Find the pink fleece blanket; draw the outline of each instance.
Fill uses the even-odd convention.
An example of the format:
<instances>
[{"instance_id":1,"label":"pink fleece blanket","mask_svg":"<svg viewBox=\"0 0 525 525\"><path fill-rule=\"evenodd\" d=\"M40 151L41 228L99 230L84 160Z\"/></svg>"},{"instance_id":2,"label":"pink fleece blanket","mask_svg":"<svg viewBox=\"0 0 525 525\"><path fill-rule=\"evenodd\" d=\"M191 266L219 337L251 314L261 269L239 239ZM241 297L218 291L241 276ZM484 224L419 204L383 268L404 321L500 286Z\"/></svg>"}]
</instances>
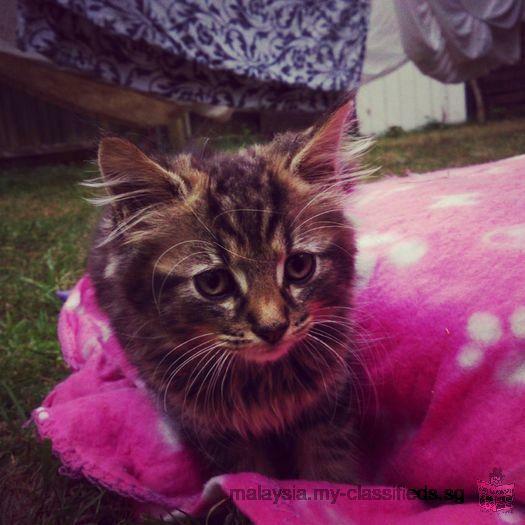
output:
<instances>
[{"instance_id":1,"label":"pink fleece blanket","mask_svg":"<svg viewBox=\"0 0 525 525\"><path fill-rule=\"evenodd\" d=\"M399 524L524 523L521 507L525 499L525 155L488 164L392 179L358 187L348 206L359 228L358 290L356 310L366 343L364 351L376 389L377 403L365 416L362 447L368 486L350 486L297 480L276 481L251 473L221 476L210 480L202 479L196 458L182 443L155 406L133 368L127 362L108 323L96 305L89 277L82 278L70 295L60 315L59 334L63 354L73 373L53 390L33 415L41 437L50 438L68 473L83 476L163 512L179 509L193 513L203 512L226 495L256 524L381 523ZM415 488L421 499L406 490Z\"/></svg>"}]
</instances>

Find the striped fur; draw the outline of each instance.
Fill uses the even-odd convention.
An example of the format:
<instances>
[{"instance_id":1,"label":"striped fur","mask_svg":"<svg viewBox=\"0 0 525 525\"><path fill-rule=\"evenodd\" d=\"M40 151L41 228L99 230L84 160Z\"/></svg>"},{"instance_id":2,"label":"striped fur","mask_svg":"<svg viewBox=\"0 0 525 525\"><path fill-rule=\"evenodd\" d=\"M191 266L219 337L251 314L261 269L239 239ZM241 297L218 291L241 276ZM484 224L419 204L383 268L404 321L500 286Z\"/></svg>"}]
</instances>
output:
<instances>
[{"instance_id":1,"label":"striped fur","mask_svg":"<svg viewBox=\"0 0 525 525\"><path fill-rule=\"evenodd\" d=\"M94 183L108 192L99 202L106 207L91 250L89 268L101 306L107 312L123 347L164 409L188 439L200 447L214 472L233 471L250 468L275 476L300 476L340 480L352 478L351 459L352 410L358 372L351 319L351 292L355 253L353 228L343 213L343 198L357 171L353 148L347 145L346 128L350 108L346 104L322 124L302 134L284 134L267 145L250 147L234 154L184 155L158 162L148 158L132 144L117 138L103 139L98 154L103 179ZM218 266L227 270L233 278L235 292L218 300L201 296L193 276ZM291 284L286 277L286 258L299 251L315 255L315 272L307 283ZM257 336L257 327L279 325L287 326L284 337L274 345Z\"/></svg>"}]
</instances>

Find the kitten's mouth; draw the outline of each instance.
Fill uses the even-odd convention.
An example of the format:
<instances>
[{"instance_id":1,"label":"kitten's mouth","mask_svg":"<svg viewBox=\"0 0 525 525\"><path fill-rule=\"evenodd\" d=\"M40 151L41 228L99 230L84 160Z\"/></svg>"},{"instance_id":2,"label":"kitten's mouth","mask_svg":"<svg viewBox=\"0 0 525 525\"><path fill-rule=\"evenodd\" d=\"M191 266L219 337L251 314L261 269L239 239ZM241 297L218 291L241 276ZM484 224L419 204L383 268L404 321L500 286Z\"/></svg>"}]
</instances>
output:
<instances>
[{"instance_id":1,"label":"kitten's mouth","mask_svg":"<svg viewBox=\"0 0 525 525\"><path fill-rule=\"evenodd\" d=\"M309 323L308 323L288 336L278 344L274 345L262 344L256 344L241 348L236 349L246 360L259 363L274 362L286 355L292 348L301 342L307 334L310 327Z\"/></svg>"},{"instance_id":2,"label":"kitten's mouth","mask_svg":"<svg viewBox=\"0 0 525 525\"><path fill-rule=\"evenodd\" d=\"M295 341L283 341L281 344L272 346L264 345L266 346L258 345L243 350L242 354L244 358L250 361L261 363L276 361L285 355L297 342Z\"/></svg>"}]
</instances>

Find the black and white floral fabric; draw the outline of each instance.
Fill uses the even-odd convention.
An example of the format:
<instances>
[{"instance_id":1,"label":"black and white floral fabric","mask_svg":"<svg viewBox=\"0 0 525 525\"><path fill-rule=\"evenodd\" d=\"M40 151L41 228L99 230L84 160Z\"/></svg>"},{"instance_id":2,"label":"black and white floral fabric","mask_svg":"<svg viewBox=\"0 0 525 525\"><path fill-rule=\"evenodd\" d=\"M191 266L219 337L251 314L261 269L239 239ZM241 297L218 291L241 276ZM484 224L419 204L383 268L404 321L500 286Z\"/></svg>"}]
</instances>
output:
<instances>
[{"instance_id":1,"label":"black and white floral fabric","mask_svg":"<svg viewBox=\"0 0 525 525\"><path fill-rule=\"evenodd\" d=\"M356 89L359 83L364 55L369 9L368 0L42 0L19 0L19 45L23 50L39 52L58 65L93 75L108 82L169 98L179 102L195 102L244 108L316 111L327 108L344 92Z\"/></svg>"}]
</instances>

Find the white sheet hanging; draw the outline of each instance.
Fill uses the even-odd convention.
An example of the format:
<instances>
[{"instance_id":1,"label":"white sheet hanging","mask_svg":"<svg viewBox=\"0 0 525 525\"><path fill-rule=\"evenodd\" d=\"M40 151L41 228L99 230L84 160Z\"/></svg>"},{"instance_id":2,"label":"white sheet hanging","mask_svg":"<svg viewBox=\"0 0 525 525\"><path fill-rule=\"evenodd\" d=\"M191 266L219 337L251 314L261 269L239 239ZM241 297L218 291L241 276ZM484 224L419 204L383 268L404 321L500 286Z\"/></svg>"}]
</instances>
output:
<instances>
[{"instance_id":1,"label":"white sheet hanging","mask_svg":"<svg viewBox=\"0 0 525 525\"><path fill-rule=\"evenodd\" d=\"M456 83L477 77L501 65L516 63L520 58L520 25L524 16L525 0L371 0L371 12L365 60L361 82L365 83L389 73L410 59L425 74L445 83Z\"/></svg>"},{"instance_id":2,"label":"white sheet hanging","mask_svg":"<svg viewBox=\"0 0 525 525\"><path fill-rule=\"evenodd\" d=\"M501 65L514 63L519 60L521 53L520 25L524 15L524 0L394 0L404 51L423 73L443 82L450 83L462 82L479 76Z\"/></svg>"},{"instance_id":3,"label":"white sheet hanging","mask_svg":"<svg viewBox=\"0 0 525 525\"><path fill-rule=\"evenodd\" d=\"M408 61L408 58L403 48L400 31L395 8L393 0L371 0L371 8L369 25L366 48L366 54L362 72L361 83L363 84L385 75L396 69Z\"/></svg>"}]
</instances>

